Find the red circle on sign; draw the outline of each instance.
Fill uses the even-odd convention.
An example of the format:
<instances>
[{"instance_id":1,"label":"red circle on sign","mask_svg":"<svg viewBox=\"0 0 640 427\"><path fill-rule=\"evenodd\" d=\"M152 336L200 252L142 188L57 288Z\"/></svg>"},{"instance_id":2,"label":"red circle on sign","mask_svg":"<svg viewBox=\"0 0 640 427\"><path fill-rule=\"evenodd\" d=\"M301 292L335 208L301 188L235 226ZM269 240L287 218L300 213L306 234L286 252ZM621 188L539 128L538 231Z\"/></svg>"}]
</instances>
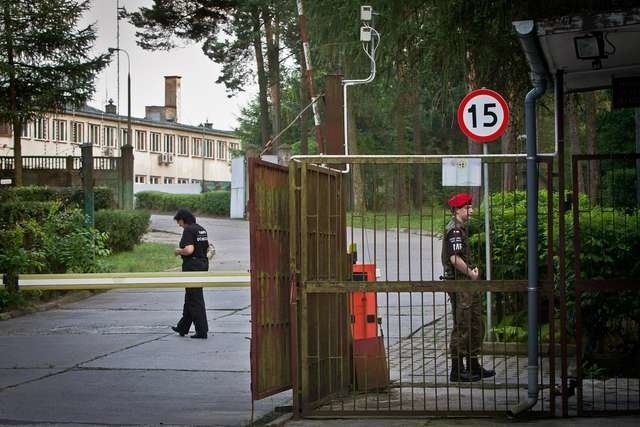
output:
<instances>
[{"instance_id":1,"label":"red circle on sign","mask_svg":"<svg viewBox=\"0 0 640 427\"><path fill-rule=\"evenodd\" d=\"M457 118L459 126L463 133L469 138L474 141L484 143L493 141L502 135L505 131L509 121L509 109L507 104L503 97L498 93L489 89L479 89L471 92L465 96L458 107ZM477 125L481 114L484 116L489 116L490 120L495 120L496 123L489 126L488 133L479 132ZM471 114L471 123L467 123L469 118L465 113ZM498 113L491 111L495 107ZM477 111L481 106L485 107ZM492 100L496 102L486 102ZM486 127L486 122L482 125Z\"/></svg>"}]
</instances>

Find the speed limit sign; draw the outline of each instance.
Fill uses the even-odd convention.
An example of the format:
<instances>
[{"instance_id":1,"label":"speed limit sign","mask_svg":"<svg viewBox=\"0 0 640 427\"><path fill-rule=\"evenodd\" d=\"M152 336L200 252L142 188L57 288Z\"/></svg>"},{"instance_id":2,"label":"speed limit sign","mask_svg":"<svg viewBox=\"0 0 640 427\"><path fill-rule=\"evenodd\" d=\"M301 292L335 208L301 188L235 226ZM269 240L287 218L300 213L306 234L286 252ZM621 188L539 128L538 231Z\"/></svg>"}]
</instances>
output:
<instances>
[{"instance_id":1,"label":"speed limit sign","mask_svg":"<svg viewBox=\"0 0 640 427\"><path fill-rule=\"evenodd\" d=\"M466 136L474 141L483 143L493 141L502 135L506 129L509 119L509 110L506 102L500 94L490 89L479 89L471 92L465 96L458 107L457 118L459 126L462 131Z\"/></svg>"}]
</instances>

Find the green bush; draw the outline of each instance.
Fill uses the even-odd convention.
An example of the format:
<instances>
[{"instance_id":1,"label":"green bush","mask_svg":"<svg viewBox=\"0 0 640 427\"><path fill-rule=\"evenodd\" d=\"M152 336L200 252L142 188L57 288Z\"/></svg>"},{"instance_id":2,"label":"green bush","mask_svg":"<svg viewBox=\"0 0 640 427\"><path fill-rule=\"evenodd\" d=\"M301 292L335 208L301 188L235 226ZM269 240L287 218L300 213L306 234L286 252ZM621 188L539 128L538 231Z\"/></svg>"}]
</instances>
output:
<instances>
[{"instance_id":1,"label":"green bush","mask_svg":"<svg viewBox=\"0 0 640 427\"><path fill-rule=\"evenodd\" d=\"M82 208L84 204L84 193L82 189L74 188L57 188L42 186L30 186L26 187L11 187L0 190L0 202L4 203L14 203L47 202L58 201L64 206ZM108 187L96 187L94 190L94 209L97 210L114 208L115 204L114 191Z\"/></svg>"},{"instance_id":2,"label":"green bush","mask_svg":"<svg viewBox=\"0 0 640 427\"><path fill-rule=\"evenodd\" d=\"M57 191L51 188L40 186L26 186L22 187L11 187L4 189L0 192L0 201L4 202L9 201L15 201L45 202L52 201L57 198Z\"/></svg>"},{"instance_id":3,"label":"green bush","mask_svg":"<svg viewBox=\"0 0 640 427\"><path fill-rule=\"evenodd\" d=\"M103 271L99 258L109 253L105 246L106 235L84 225L82 213L78 210L51 210L48 216L42 220L38 219L25 219L6 227L0 229L0 272L11 274L30 273L37 273L92 272Z\"/></svg>"},{"instance_id":4,"label":"green bush","mask_svg":"<svg viewBox=\"0 0 640 427\"><path fill-rule=\"evenodd\" d=\"M44 221L50 215L62 210L63 207L60 202L54 201L50 201L46 202L42 201L12 201L10 202L4 202L0 204L0 217L2 220L0 227L9 227L16 223L30 219L40 221Z\"/></svg>"},{"instance_id":5,"label":"green bush","mask_svg":"<svg viewBox=\"0 0 640 427\"><path fill-rule=\"evenodd\" d=\"M640 214L629 206L619 209L595 207L582 210L582 206L590 206L587 196L580 193L580 259L582 279L636 279L640 274L640 264L637 260L637 255L640 251ZM600 291L590 290L581 292L582 323L586 336L584 353L587 364L592 363L598 354L621 354L632 359L640 353L640 298L637 291ZM527 251L526 196L525 191L491 195L492 280L511 279L525 280L527 276ZM522 315L526 309L525 294L497 294L495 299L498 310L506 315L495 327L493 333L501 339L522 339L526 316ZM568 210L565 217L566 278L567 330L571 335L576 327L576 300L574 267L575 249L573 245L573 212ZM559 260L555 254L553 277L547 275L547 249L549 245L547 215L548 194L542 190L539 194L538 219L538 254L539 276L541 280L553 280L558 287L557 277ZM482 271L486 271L484 267L484 206L480 206L470 226L471 244ZM553 193L554 246L558 248L558 193ZM539 307L545 308L544 296Z\"/></svg>"},{"instance_id":6,"label":"green bush","mask_svg":"<svg viewBox=\"0 0 640 427\"><path fill-rule=\"evenodd\" d=\"M96 187L94 190L94 210L97 211L105 209L112 209L116 207L114 192L110 187ZM69 196L69 200L79 208L83 208L84 204L84 191L81 189L74 189Z\"/></svg>"},{"instance_id":7,"label":"green bush","mask_svg":"<svg viewBox=\"0 0 640 427\"><path fill-rule=\"evenodd\" d=\"M114 252L118 252L132 250L136 244L140 242L149 225L150 216L149 212L140 210L118 210L110 209L96 212L94 219L95 227L99 230L108 234L107 246Z\"/></svg>"},{"instance_id":8,"label":"green bush","mask_svg":"<svg viewBox=\"0 0 640 427\"><path fill-rule=\"evenodd\" d=\"M153 191L144 191L136 194L136 204L137 208L167 212L173 212L182 207L188 208L196 214L228 217L230 210L230 192L226 191L216 191L199 194L175 194Z\"/></svg>"}]
</instances>

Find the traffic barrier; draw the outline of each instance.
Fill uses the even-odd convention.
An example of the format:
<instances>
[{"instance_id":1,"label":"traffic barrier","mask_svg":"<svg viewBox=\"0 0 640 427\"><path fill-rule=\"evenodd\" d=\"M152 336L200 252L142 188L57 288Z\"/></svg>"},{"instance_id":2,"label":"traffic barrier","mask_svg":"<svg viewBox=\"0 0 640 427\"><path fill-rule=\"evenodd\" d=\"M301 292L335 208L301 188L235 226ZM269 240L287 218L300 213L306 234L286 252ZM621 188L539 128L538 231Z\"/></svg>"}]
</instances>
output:
<instances>
[{"instance_id":1,"label":"traffic barrier","mask_svg":"<svg viewBox=\"0 0 640 427\"><path fill-rule=\"evenodd\" d=\"M92 289L143 288L179 288L202 287L210 288L225 287L248 287L250 283L250 277L248 272L147 272L143 273L95 273L73 274L20 274L18 280L18 287L22 290L69 290Z\"/></svg>"}]
</instances>

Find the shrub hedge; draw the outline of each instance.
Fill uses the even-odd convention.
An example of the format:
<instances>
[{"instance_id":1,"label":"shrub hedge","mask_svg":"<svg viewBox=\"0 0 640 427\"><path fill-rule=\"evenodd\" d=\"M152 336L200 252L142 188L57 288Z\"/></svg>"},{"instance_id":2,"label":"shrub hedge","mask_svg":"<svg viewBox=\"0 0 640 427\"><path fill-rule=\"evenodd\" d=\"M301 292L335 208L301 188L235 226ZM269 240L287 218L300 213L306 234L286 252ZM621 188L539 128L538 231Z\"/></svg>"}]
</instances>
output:
<instances>
[{"instance_id":1,"label":"shrub hedge","mask_svg":"<svg viewBox=\"0 0 640 427\"><path fill-rule=\"evenodd\" d=\"M108 239L106 243L109 249L114 252L118 252L132 250L136 244L140 242L149 225L150 215L148 211L140 210L126 210L107 209L96 212L94 218L95 228L100 231L108 234Z\"/></svg>"},{"instance_id":2,"label":"shrub hedge","mask_svg":"<svg viewBox=\"0 0 640 427\"><path fill-rule=\"evenodd\" d=\"M628 206L622 206L618 209L590 205L586 195L580 194L580 247L581 279L636 279L640 274L640 264L637 259L640 248L640 212ZM581 296L582 325L586 334L585 361L589 361L596 352L621 352L629 357L636 357L640 352L640 299L637 292L582 291ZM526 196L525 191L491 195L492 279L526 279L527 259ZM566 229L565 243L566 253L566 297L568 322L567 329L571 335L576 325L576 300L574 268L575 250L573 243L574 228L572 211L568 210L565 217ZM558 287L557 274L560 260L555 254L553 262L553 278L547 275L547 250L549 243L547 217L547 205L549 194L540 190L538 212L538 254L539 276L541 280L553 280ZM504 313L513 313L509 327L526 326L526 294L511 295L496 293L496 303L505 305ZM470 231L472 247L482 271L487 271L484 267L484 205L474 215ZM554 247L558 246L558 193L553 193L554 217ZM541 309L547 305L543 301ZM612 349L613 342L617 347Z\"/></svg>"},{"instance_id":3,"label":"shrub hedge","mask_svg":"<svg viewBox=\"0 0 640 427\"><path fill-rule=\"evenodd\" d=\"M84 193L82 189L72 188L57 188L42 186L27 186L23 187L11 187L0 190L0 200L1 204L12 203L47 202L58 201L65 206L82 208L84 203ZM115 201L113 189L106 187L96 187L94 190L94 210L109 209L115 207Z\"/></svg>"},{"instance_id":4,"label":"shrub hedge","mask_svg":"<svg viewBox=\"0 0 640 427\"><path fill-rule=\"evenodd\" d=\"M206 214L216 216L228 217L230 212L230 191L216 191L199 194L175 194L153 191L144 191L136 194L136 204L137 208L152 210L157 211L172 212L181 207L185 207L198 214Z\"/></svg>"}]
</instances>

